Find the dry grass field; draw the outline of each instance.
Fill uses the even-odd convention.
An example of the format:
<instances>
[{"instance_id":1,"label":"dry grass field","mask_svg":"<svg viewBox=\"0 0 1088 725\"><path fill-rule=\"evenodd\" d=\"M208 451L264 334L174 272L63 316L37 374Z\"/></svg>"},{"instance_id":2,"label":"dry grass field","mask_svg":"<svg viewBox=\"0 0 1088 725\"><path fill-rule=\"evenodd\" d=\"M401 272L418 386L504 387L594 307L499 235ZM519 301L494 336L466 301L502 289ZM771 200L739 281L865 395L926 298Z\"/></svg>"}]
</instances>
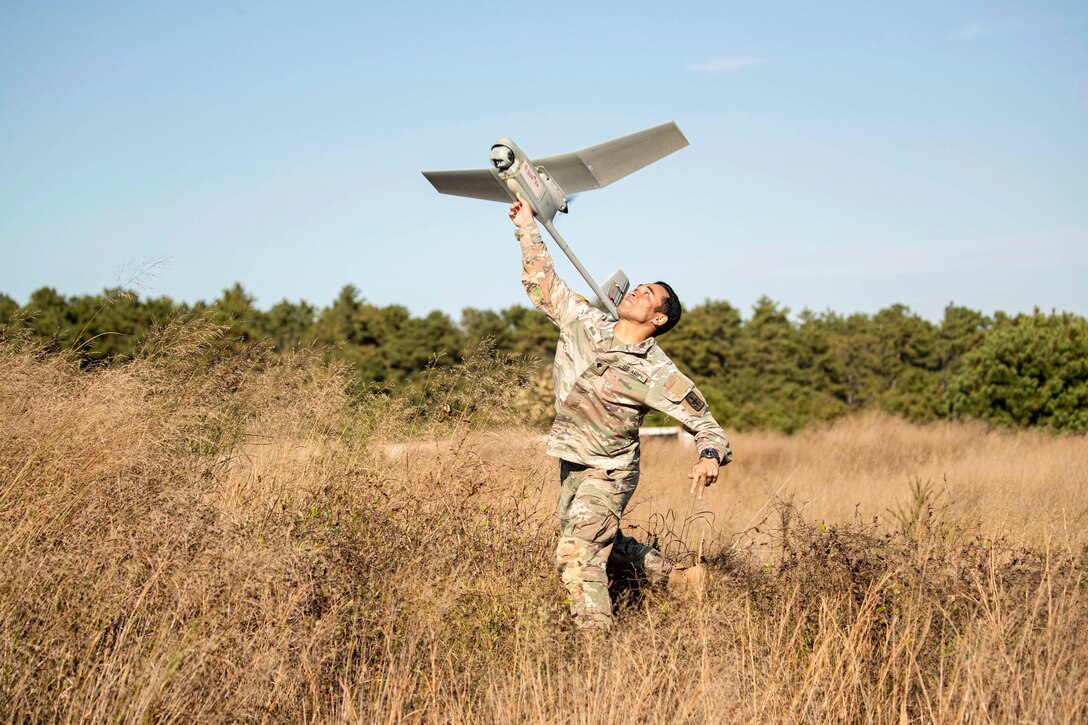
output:
<instances>
[{"instance_id":1,"label":"dry grass field","mask_svg":"<svg viewBox=\"0 0 1088 725\"><path fill-rule=\"evenodd\" d=\"M841 420L834 425L789 436L765 431L731 436L737 459L725 471L720 487L707 491L702 502L693 502L684 475L695 454L692 446L651 438L644 447L644 475L632 516L644 522L668 511L710 513L690 525L689 537L711 536L710 527L732 534L730 546L756 553L768 538L749 530L765 517L769 498L790 499L807 525L877 520L883 530L895 526L914 505L918 489L928 490L926 505L933 508L942 521L1023 547L1044 543L1063 550L1078 551L1088 543L1088 437L1055 437L1045 432L993 430L982 424L943 423L921 426L885 416L872 414Z\"/></svg>"},{"instance_id":2,"label":"dry grass field","mask_svg":"<svg viewBox=\"0 0 1088 725\"><path fill-rule=\"evenodd\" d=\"M433 382L426 396L393 394L353 400L346 372L305 355L284 359L219 351L214 327L184 319L159 330L135 359L89 372L22 339L0 342L0 713L6 721L111 722L1083 722L1088 720L1088 592L1085 579L1088 439L947 424L923 427L872 415L788 437L763 432L733 436L737 460L701 503L688 497L684 474L693 454L679 444L652 440L644 446L644 478L628 521L680 560L702 554L710 575L704 597L688 602L625 580L617 590L618 628L610 638L584 637L570 628L552 562L556 464L544 456L538 436L518 428L517 366L473 361Z\"/></svg>"}]
</instances>

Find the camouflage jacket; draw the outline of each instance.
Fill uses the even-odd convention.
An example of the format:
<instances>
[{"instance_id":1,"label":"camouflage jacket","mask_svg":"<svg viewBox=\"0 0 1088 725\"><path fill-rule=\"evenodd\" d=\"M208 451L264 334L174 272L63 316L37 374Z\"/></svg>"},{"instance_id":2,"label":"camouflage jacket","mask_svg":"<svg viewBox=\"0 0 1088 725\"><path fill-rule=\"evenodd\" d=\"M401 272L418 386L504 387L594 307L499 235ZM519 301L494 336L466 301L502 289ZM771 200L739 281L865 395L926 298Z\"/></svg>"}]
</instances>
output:
<instances>
[{"instance_id":1,"label":"camouflage jacket","mask_svg":"<svg viewBox=\"0 0 1088 725\"><path fill-rule=\"evenodd\" d=\"M712 448L718 452L723 465L733 458L726 438L694 383L680 372L652 337L632 346L615 339L613 333L616 322L575 293L555 274L553 261L535 225L528 231L519 230L515 233L522 246L523 284L532 303L556 324L560 331L553 372L557 416L547 441L547 454L573 462L603 469L631 469L639 467L639 428L648 410L656 409L674 418L695 436L697 450Z\"/></svg>"}]
</instances>

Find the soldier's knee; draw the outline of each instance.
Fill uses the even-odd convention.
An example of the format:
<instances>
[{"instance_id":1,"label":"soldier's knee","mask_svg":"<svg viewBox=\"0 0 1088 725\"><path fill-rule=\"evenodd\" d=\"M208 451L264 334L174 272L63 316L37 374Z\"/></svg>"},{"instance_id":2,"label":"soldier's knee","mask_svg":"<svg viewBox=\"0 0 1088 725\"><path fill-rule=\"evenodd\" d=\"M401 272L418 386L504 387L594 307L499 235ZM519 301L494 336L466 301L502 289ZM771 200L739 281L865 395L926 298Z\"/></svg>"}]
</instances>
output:
<instances>
[{"instance_id":1,"label":"soldier's knee","mask_svg":"<svg viewBox=\"0 0 1088 725\"><path fill-rule=\"evenodd\" d=\"M560 568L564 568L570 566L584 566L591 556L592 552L587 549L583 542L567 536L562 536L559 541L556 548L556 561Z\"/></svg>"}]
</instances>

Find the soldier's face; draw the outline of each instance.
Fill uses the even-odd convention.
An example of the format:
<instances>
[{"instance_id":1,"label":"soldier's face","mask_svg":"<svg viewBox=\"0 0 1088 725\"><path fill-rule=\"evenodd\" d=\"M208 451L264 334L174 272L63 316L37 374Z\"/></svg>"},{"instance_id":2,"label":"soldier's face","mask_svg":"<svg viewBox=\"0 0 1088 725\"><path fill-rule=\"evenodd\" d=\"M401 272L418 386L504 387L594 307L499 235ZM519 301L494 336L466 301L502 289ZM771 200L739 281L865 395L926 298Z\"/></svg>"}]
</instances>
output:
<instances>
[{"instance_id":1,"label":"soldier's face","mask_svg":"<svg viewBox=\"0 0 1088 725\"><path fill-rule=\"evenodd\" d=\"M639 323L651 322L656 325L661 325L667 320L666 316L657 311L668 295L666 290L660 284L639 284L623 298L617 309L620 318Z\"/></svg>"}]
</instances>

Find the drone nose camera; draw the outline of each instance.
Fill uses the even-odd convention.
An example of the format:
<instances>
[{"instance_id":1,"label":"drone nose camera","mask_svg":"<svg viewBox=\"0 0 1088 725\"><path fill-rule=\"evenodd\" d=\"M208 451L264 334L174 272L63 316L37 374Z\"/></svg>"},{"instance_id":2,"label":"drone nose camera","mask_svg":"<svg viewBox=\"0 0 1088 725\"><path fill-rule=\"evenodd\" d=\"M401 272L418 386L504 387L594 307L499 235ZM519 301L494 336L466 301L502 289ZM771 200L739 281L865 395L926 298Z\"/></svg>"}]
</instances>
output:
<instances>
[{"instance_id":1,"label":"drone nose camera","mask_svg":"<svg viewBox=\"0 0 1088 725\"><path fill-rule=\"evenodd\" d=\"M500 171L505 171L513 165L515 158L513 151L508 147L500 145L492 146L490 157L490 161L495 168Z\"/></svg>"}]
</instances>

